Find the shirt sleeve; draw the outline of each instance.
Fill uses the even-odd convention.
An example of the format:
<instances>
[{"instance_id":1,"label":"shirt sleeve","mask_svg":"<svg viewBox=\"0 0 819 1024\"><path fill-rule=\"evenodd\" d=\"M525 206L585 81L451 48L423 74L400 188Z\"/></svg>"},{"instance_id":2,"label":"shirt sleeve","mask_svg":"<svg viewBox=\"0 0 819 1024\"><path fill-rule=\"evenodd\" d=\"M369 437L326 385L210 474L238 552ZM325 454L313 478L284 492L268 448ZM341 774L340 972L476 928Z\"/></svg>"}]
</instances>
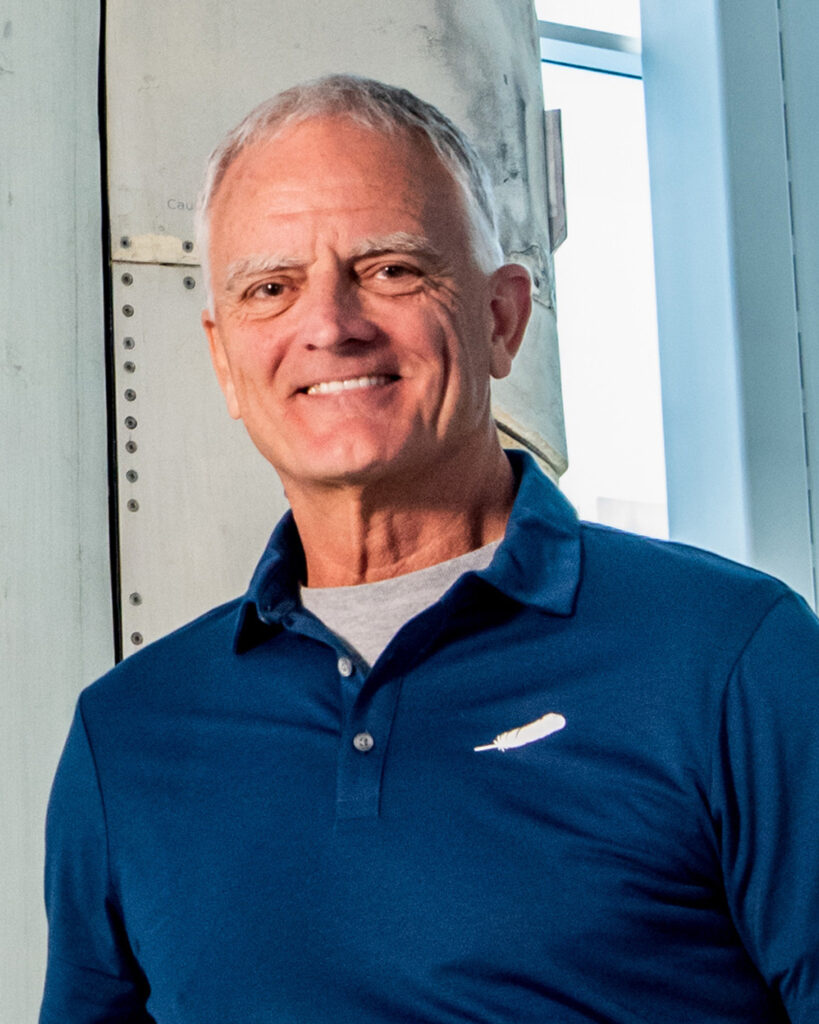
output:
<instances>
[{"instance_id":1,"label":"shirt sleeve","mask_svg":"<svg viewBox=\"0 0 819 1024\"><path fill-rule=\"evenodd\" d=\"M807 1024L819 1021L819 622L801 599L789 592L776 602L754 633L737 662L727 686L714 751L712 805L719 842L727 900L738 931L749 954L772 990L777 993L793 1024Z\"/></svg>"},{"instance_id":2,"label":"shirt sleeve","mask_svg":"<svg viewBox=\"0 0 819 1024\"><path fill-rule=\"evenodd\" d=\"M151 1024L153 1019L145 1008L149 988L130 948L109 876L108 845L103 801L94 760L79 704L55 777L47 814L45 894L49 928L48 963L39 1024Z\"/></svg>"}]
</instances>

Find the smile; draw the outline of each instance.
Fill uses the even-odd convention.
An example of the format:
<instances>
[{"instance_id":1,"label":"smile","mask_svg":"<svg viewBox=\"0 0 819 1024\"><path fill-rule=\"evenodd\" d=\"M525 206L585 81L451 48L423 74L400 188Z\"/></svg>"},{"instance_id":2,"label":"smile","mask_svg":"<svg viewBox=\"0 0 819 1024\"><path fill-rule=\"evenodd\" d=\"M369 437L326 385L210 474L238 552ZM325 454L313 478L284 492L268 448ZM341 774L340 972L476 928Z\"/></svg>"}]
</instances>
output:
<instances>
[{"instance_id":1,"label":"smile","mask_svg":"<svg viewBox=\"0 0 819 1024\"><path fill-rule=\"evenodd\" d=\"M304 392L308 395L325 394L361 389L384 386L393 382L397 377L390 375L369 375L341 380L322 381L307 387Z\"/></svg>"}]
</instances>

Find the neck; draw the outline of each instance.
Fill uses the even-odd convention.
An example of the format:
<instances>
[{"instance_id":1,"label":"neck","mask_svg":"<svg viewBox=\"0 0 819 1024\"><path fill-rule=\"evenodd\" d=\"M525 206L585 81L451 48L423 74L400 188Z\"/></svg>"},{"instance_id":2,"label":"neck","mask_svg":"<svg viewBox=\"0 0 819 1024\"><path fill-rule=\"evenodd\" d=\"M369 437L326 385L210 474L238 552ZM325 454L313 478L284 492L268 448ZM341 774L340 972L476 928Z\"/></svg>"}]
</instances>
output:
<instances>
[{"instance_id":1,"label":"neck","mask_svg":"<svg viewBox=\"0 0 819 1024\"><path fill-rule=\"evenodd\" d=\"M373 482L341 487L287 491L305 554L308 584L312 587L347 586L390 578L430 566L468 552L502 537L514 498L514 478L509 462L499 445L480 453L468 452L468 458L447 457L434 467L425 466L421 472L395 480L381 478Z\"/></svg>"}]
</instances>

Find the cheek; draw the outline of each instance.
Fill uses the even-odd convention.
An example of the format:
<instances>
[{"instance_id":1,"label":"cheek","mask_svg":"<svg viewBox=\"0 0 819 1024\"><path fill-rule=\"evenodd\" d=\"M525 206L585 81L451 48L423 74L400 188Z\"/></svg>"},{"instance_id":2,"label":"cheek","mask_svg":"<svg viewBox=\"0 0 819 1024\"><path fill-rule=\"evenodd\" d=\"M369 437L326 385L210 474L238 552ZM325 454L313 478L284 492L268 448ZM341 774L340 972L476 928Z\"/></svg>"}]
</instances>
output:
<instances>
[{"instance_id":1,"label":"cheek","mask_svg":"<svg viewBox=\"0 0 819 1024\"><path fill-rule=\"evenodd\" d=\"M281 348L270 330L266 330L257 324L236 329L232 332L229 353L230 365L238 386L249 393L258 388L269 388L275 379L282 360Z\"/></svg>"}]
</instances>

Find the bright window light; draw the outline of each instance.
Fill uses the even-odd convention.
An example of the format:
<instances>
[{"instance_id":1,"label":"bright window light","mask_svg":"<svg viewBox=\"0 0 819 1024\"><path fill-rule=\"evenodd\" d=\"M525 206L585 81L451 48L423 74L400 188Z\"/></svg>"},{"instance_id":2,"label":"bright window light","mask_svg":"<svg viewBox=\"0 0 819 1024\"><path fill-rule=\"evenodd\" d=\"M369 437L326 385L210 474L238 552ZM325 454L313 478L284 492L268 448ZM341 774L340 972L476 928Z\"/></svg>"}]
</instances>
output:
<instances>
[{"instance_id":1,"label":"bright window light","mask_svg":"<svg viewBox=\"0 0 819 1024\"><path fill-rule=\"evenodd\" d=\"M568 237L555 254L557 314L569 467L560 484L582 517L660 537L668 534L647 157L641 80L543 63L545 108L562 110Z\"/></svg>"},{"instance_id":2,"label":"bright window light","mask_svg":"<svg viewBox=\"0 0 819 1024\"><path fill-rule=\"evenodd\" d=\"M623 35L640 37L640 7L639 0L536 0L536 10L538 19L566 24L574 26Z\"/></svg>"}]
</instances>

